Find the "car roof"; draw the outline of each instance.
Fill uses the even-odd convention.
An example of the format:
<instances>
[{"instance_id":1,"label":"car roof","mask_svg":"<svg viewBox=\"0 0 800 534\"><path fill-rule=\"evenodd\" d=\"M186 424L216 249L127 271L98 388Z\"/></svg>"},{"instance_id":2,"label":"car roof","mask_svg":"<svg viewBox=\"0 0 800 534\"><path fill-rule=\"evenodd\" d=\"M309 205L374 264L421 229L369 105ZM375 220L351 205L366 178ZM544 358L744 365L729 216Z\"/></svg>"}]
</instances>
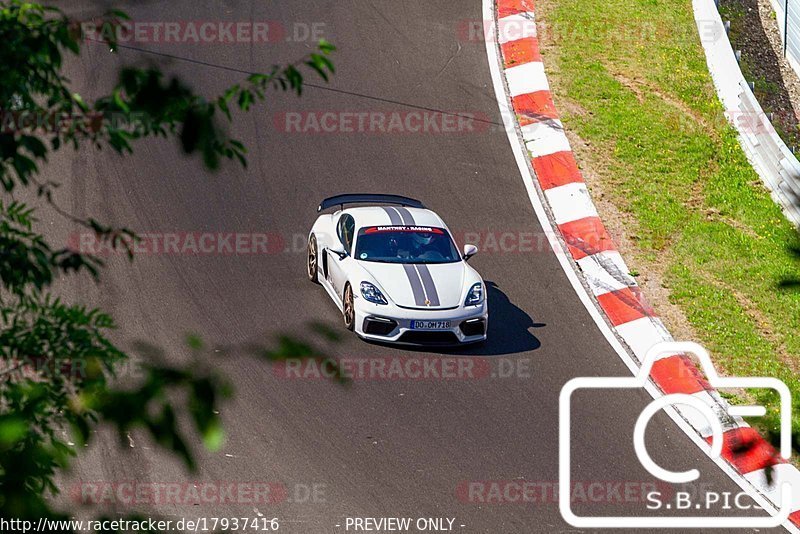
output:
<instances>
[{"instance_id":1,"label":"car roof","mask_svg":"<svg viewBox=\"0 0 800 534\"><path fill-rule=\"evenodd\" d=\"M434 212L428 209L405 207L383 206L371 206L367 207L362 207L346 208L343 212L351 215L355 220L357 228L369 226L404 225L442 227L446 227L444 221Z\"/></svg>"}]
</instances>

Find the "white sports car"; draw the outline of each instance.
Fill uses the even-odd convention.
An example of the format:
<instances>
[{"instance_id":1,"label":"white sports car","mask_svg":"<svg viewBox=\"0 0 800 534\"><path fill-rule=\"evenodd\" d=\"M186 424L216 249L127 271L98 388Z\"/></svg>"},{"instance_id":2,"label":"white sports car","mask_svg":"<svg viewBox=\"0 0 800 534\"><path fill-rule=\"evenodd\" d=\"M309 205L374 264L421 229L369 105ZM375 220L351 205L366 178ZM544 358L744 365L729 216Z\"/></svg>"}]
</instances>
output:
<instances>
[{"instance_id":1,"label":"white sports car","mask_svg":"<svg viewBox=\"0 0 800 534\"><path fill-rule=\"evenodd\" d=\"M427 209L419 201L394 195L353 194L327 198L319 205L318 213L338 205L334 213L321 214L311 229L308 241L307 273L310 280L322 285L342 312L345 327L367 340L414 345L453 345L480 342L486 339L488 316L485 285L480 275L465 262L478 251L474 245L467 245L459 252L448 228L437 214ZM366 204L366 206L344 208L350 204Z\"/></svg>"}]
</instances>

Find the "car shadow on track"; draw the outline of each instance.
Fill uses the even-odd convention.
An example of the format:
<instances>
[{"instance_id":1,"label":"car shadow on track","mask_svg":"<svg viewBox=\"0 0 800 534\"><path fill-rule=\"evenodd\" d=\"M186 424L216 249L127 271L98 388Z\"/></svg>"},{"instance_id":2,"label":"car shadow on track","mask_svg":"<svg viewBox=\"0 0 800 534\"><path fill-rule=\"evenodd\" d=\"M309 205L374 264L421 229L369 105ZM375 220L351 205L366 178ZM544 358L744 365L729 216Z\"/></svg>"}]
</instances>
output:
<instances>
[{"instance_id":1,"label":"car shadow on track","mask_svg":"<svg viewBox=\"0 0 800 534\"><path fill-rule=\"evenodd\" d=\"M518 353L536 350L542 345L539 339L533 334L532 329L545 327L545 323L537 323L523 310L511 302L509 298L494 281L485 281L489 308L489 327L487 340L480 344L443 350L449 354L478 355L486 356Z\"/></svg>"}]
</instances>

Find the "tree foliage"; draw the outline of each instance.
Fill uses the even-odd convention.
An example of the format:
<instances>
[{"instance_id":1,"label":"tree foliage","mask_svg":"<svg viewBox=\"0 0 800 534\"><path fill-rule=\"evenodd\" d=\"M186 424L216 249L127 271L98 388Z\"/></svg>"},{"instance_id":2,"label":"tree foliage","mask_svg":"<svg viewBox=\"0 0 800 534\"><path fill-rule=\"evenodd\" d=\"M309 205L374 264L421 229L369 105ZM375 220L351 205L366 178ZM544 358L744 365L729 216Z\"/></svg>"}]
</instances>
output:
<instances>
[{"instance_id":1,"label":"tree foliage","mask_svg":"<svg viewBox=\"0 0 800 534\"><path fill-rule=\"evenodd\" d=\"M57 471L66 467L80 446L90 443L95 426L106 423L116 429L122 440L131 429L145 429L156 443L176 453L190 470L195 467L189 440L178 421L185 415L207 448L219 449L224 437L216 406L231 390L208 362L207 351L199 337L190 337L186 344L194 357L191 365L170 365L163 354L144 362L141 379L132 384L115 382L115 370L130 358L106 337L115 326L113 319L101 310L62 300L52 290L55 279L84 272L98 280L102 261L67 248L52 246L36 228L35 207L12 199L16 188L32 188L41 202L37 209L54 209L75 223L84 225L114 247L126 247L135 236L131 229L110 227L92 218L81 219L65 212L53 201L56 183L40 181L37 175L50 154L68 145L76 150L109 149L121 154L132 153L135 140L147 137L174 138L187 155L199 155L208 169L216 169L224 158L246 165L246 146L225 134L225 127L235 119L232 110L248 111L274 90L302 93L305 71L328 79L335 69L328 56L335 48L322 40L316 51L290 65L273 66L267 73L250 75L214 98L206 98L155 68L123 67L110 94L89 102L72 90L63 72L65 60L79 56L84 45L79 26L59 9L34 3L13 0L0 2L0 103L3 121L0 131L0 182L5 193L0 202L0 518L58 517L47 501L48 493L58 491L53 481ZM252 353L269 360L312 355L312 347L283 338L277 349L251 348ZM127 16L115 11L104 18L106 24L117 24ZM56 127L68 117L68 128ZM19 128L22 122L35 128Z\"/></svg>"}]
</instances>

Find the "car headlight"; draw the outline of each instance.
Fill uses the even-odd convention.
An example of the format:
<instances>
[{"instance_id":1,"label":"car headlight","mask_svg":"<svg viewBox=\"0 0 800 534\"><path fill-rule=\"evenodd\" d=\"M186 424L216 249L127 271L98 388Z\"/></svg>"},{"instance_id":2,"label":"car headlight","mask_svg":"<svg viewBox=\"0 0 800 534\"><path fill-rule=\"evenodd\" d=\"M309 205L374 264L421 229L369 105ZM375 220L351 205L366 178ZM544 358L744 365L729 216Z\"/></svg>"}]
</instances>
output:
<instances>
[{"instance_id":1,"label":"car headlight","mask_svg":"<svg viewBox=\"0 0 800 534\"><path fill-rule=\"evenodd\" d=\"M364 281L360 285L361 293L364 299L370 302L377 304L384 305L388 304L387 300L380 290L372 284Z\"/></svg>"},{"instance_id":2,"label":"car headlight","mask_svg":"<svg viewBox=\"0 0 800 534\"><path fill-rule=\"evenodd\" d=\"M484 296L482 283L475 283L471 288L467 294L464 304L466 306L476 306L482 304L484 300Z\"/></svg>"}]
</instances>

